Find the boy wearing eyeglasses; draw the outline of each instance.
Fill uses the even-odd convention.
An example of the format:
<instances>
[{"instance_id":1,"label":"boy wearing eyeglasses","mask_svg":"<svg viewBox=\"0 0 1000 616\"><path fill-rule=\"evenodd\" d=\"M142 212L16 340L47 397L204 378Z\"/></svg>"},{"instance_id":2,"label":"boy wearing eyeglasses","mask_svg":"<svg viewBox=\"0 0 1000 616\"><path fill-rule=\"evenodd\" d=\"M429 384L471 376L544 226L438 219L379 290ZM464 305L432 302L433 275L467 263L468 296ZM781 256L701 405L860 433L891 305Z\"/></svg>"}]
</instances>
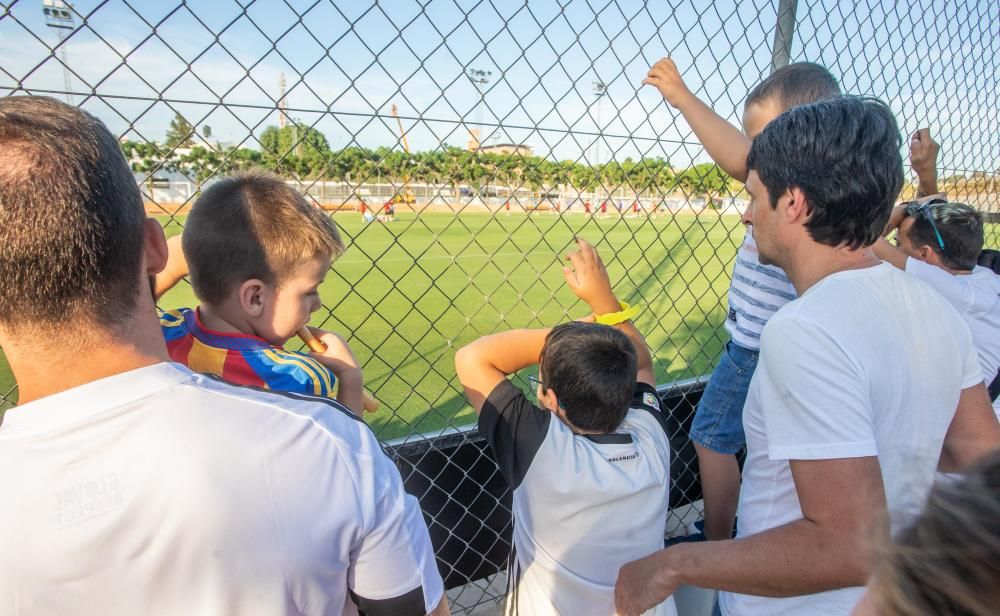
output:
<instances>
[{"instance_id":1,"label":"boy wearing eyeglasses","mask_svg":"<svg viewBox=\"0 0 1000 616\"><path fill-rule=\"evenodd\" d=\"M984 227L981 213L969 205L947 201L943 194L937 193L935 164L938 146L930 136L928 129L920 129L911 138L911 164L919 177L919 193L929 193L926 198L898 204L893 211L885 235L896 232L896 246L882 238L872 248L879 258L925 281L947 299L958 311L970 328L994 410L1000 419L1000 278L990 269L976 264L984 243Z\"/></svg>"},{"instance_id":2,"label":"boy wearing eyeglasses","mask_svg":"<svg viewBox=\"0 0 1000 616\"><path fill-rule=\"evenodd\" d=\"M614 586L620 567L634 558L651 554L661 548L669 500L670 446L656 391L650 350L631 320L638 310L618 302L599 254L589 243L578 239L578 250L569 255L564 275L570 289L594 311L593 322L569 322L550 329L520 329L482 337L457 351L455 371L477 413L479 431L513 492L513 547L509 568L509 589L505 614L559 615L564 614L614 615ZM532 402L507 376L538 363L537 403ZM676 615L672 598L648 613L658 616Z\"/></svg>"}]
</instances>

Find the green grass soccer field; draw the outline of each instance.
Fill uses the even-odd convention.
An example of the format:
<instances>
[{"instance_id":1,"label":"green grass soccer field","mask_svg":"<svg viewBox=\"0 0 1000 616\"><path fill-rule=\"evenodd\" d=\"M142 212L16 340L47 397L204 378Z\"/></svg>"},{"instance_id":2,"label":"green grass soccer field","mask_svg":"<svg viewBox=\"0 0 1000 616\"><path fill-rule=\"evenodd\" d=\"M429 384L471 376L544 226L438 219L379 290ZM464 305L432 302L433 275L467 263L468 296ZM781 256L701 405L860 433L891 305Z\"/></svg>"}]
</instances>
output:
<instances>
[{"instance_id":1,"label":"green grass soccer field","mask_svg":"<svg viewBox=\"0 0 1000 616\"><path fill-rule=\"evenodd\" d=\"M596 244L607 265L616 291L623 301L645 305L636 322L651 346L660 383L709 373L727 336L721 328L732 260L744 232L738 218L713 215L623 219L616 216L598 221L580 214L492 216L488 214L403 214L396 222L363 224L359 215L343 213L334 217L350 245L348 250L335 264L320 291L325 307L315 314L311 324L344 334L363 364L367 387L382 403L382 409L367 418L381 439L387 439L473 423L473 416L455 379L453 359L456 348L481 335L510 328L549 326L589 312L564 285L561 268L576 234ZM197 304L189 285L184 281L160 300L161 308L191 307ZM14 386L10 372L0 356L0 396ZM168 236L180 232L183 216L175 220L162 219ZM294 340L287 346L295 350L301 346Z\"/></svg>"}]
</instances>

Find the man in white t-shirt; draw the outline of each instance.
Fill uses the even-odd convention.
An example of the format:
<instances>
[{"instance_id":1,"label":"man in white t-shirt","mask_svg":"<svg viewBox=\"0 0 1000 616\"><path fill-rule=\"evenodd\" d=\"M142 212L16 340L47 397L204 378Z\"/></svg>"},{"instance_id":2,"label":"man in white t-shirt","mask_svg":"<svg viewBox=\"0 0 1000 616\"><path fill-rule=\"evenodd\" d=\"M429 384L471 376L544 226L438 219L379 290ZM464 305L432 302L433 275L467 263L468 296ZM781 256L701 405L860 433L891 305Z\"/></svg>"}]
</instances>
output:
<instances>
[{"instance_id":1,"label":"man in white t-shirt","mask_svg":"<svg viewBox=\"0 0 1000 616\"><path fill-rule=\"evenodd\" d=\"M1000 397L995 394L1000 383L994 384L1000 373L1000 277L991 270L976 263L984 242L982 215L970 205L941 201L903 203L895 207L888 231L896 231L897 247L880 238L873 248L879 258L923 280L941 294L960 314L970 328L984 378L989 388L994 410L1000 418Z\"/></svg>"},{"instance_id":2,"label":"man in white t-shirt","mask_svg":"<svg viewBox=\"0 0 1000 616\"><path fill-rule=\"evenodd\" d=\"M990 269L976 264L985 242L982 214L969 205L949 202L943 198L931 198L902 203L894 208L885 235L896 232L896 247L881 237L873 246L874 253L883 260L921 279L938 291L958 312L969 326L995 412L1000 418L1000 317L1000 277ZM912 135L911 144L911 160L922 182L936 184L935 175L919 167L917 163L929 158L930 170L934 169L938 146L930 137L926 128ZM930 150L930 156L919 156L922 150ZM929 174L932 180L923 180Z\"/></svg>"},{"instance_id":3,"label":"man in white t-shirt","mask_svg":"<svg viewBox=\"0 0 1000 616\"><path fill-rule=\"evenodd\" d=\"M760 360L743 413L748 449L740 497L737 539L727 541L680 544L623 567L616 589L616 603L622 616L637 614L685 584L722 590L719 607L724 615L847 615L860 597L871 566L873 537L898 527L921 507L937 470L960 470L1000 443L1000 426L990 406L968 328L951 306L925 283L878 260L871 248L883 230L902 183L899 133L891 111L878 100L849 97L795 108L772 121L754 141L748 160L753 229L762 262L778 265L787 273L800 297L781 308L763 329Z\"/></svg>"},{"instance_id":4,"label":"man in white t-shirt","mask_svg":"<svg viewBox=\"0 0 1000 616\"><path fill-rule=\"evenodd\" d=\"M478 416L479 431L512 490L513 540L505 614L544 616L579 615L610 616L615 613L613 591L619 566L662 548L669 500L670 450L665 421L659 409L649 348L631 321L635 309L622 309L611 289L607 272L593 247L579 239L579 250L569 255L574 268L565 270L567 284L594 310L596 323L568 322L549 329L520 329L483 337L460 349L456 356L457 374ZM537 405L508 379L508 375L538 363ZM651 612L657 616L677 616L672 597Z\"/></svg>"},{"instance_id":5,"label":"man in white t-shirt","mask_svg":"<svg viewBox=\"0 0 1000 616\"><path fill-rule=\"evenodd\" d=\"M153 303L150 280L166 263L166 243L158 222L145 216L139 191L116 140L98 119L48 97L0 98L0 341L19 385L19 406L7 412L0 427L0 494L0 614L213 614L407 614L448 613L425 522L414 498L404 493L400 475L367 426L338 402L301 395L279 395L225 384L170 363Z\"/></svg>"}]
</instances>

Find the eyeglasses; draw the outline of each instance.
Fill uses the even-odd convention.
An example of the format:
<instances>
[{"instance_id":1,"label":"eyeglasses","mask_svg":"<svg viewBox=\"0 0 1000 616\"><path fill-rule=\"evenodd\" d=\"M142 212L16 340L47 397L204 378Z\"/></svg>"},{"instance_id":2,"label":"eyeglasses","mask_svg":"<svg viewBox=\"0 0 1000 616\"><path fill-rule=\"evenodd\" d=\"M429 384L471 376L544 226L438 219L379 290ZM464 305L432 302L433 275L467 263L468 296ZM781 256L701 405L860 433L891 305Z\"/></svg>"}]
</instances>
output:
<instances>
[{"instance_id":1,"label":"eyeglasses","mask_svg":"<svg viewBox=\"0 0 1000 616\"><path fill-rule=\"evenodd\" d=\"M544 387L544 382L535 376L531 375L532 376L528 376L528 380L531 385L536 388L540 387Z\"/></svg>"},{"instance_id":2,"label":"eyeglasses","mask_svg":"<svg viewBox=\"0 0 1000 616\"><path fill-rule=\"evenodd\" d=\"M912 216L923 215L925 219L929 222L935 234L938 244L942 251L945 249L945 244L934 220L933 214L930 208L931 204L939 202L930 202L921 204L914 202L907 204L904 211L907 216Z\"/></svg>"}]
</instances>

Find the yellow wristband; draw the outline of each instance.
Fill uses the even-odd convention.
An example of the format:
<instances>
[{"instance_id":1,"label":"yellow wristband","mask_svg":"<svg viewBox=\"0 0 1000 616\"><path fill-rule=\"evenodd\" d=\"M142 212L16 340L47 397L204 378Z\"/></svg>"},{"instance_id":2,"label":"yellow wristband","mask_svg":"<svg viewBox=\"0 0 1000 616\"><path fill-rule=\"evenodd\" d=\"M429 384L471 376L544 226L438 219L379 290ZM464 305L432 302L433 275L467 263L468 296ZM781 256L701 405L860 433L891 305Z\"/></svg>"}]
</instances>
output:
<instances>
[{"instance_id":1,"label":"yellow wristband","mask_svg":"<svg viewBox=\"0 0 1000 616\"><path fill-rule=\"evenodd\" d=\"M599 315L595 315L594 322L606 325L616 325L635 318L641 311L641 305L631 306L624 302L618 302L622 310L618 312Z\"/></svg>"}]
</instances>

